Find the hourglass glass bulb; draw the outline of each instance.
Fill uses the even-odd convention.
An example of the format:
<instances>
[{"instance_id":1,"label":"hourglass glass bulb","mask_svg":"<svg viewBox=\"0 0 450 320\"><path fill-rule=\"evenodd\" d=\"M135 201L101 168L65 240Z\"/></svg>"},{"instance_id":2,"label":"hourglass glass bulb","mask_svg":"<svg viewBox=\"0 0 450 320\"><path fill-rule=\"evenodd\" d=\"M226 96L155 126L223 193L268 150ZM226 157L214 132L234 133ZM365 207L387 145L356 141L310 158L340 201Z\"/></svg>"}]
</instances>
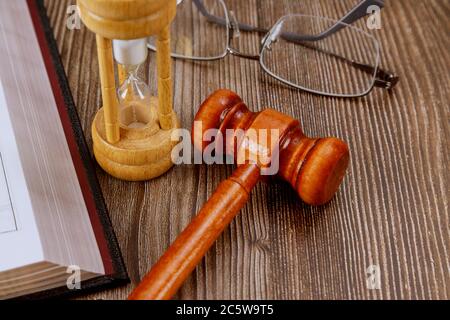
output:
<instances>
[{"instance_id":1,"label":"hourglass glass bulb","mask_svg":"<svg viewBox=\"0 0 450 320\"><path fill-rule=\"evenodd\" d=\"M118 97L120 108L120 121L123 126L129 128L141 128L146 126L150 119L150 102L151 96L149 87L139 76L138 72L141 65L146 61L147 55L146 39L125 41L121 40L114 40L113 44L114 48L114 55L117 62L123 65L126 73L126 77L123 83L120 84L118 91Z\"/></svg>"}]
</instances>

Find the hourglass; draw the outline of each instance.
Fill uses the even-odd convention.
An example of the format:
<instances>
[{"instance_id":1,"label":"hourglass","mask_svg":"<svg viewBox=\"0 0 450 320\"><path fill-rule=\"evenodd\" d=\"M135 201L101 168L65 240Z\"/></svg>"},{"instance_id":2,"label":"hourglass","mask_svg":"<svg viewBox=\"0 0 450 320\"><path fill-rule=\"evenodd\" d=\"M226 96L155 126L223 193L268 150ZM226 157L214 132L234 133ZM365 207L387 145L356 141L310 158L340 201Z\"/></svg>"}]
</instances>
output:
<instances>
[{"instance_id":1,"label":"hourglass","mask_svg":"<svg viewBox=\"0 0 450 320\"><path fill-rule=\"evenodd\" d=\"M178 142L172 138L173 130L179 128L178 118L173 111L170 46L170 25L176 14L176 0L78 0L77 4L82 21L96 36L103 106L95 116L92 126L93 147L96 160L105 171L120 179L131 181L149 180L164 173L172 167L171 151ZM148 53L147 40L150 36L156 36L157 73L158 79L158 97L152 96L149 87L140 76L140 71L144 68ZM118 82L115 76L116 63L117 64Z\"/></svg>"},{"instance_id":2,"label":"hourglass","mask_svg":"<svg viewBox=\"0 0 450 320\"><path fill-rule=\"evenodd\" d=\"M113 46L114 58L118 64L119 76L119 87L117 91L119 106L119 123L124 127L130 129L145 128L151 121L151 107L152 103L150 89L140 76L139 72L147 58L148 49L147 48L147 38L142 39L125 41L121 40L113 40Z\"/></svg>"}]
</instances>

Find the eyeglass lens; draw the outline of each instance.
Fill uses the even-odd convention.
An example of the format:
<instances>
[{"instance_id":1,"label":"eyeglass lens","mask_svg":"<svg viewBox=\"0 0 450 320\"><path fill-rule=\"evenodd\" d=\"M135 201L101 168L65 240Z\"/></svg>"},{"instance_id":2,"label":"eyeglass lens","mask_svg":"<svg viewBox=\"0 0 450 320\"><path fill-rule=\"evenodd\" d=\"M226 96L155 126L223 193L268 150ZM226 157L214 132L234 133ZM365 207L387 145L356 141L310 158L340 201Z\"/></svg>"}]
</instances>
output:
<instances>
[{"instance_id":1,"label":"eyeglass lens","mask_svg":"<svg viewBox=\"0 0 450 320\"><path fill-rule=\"evenodd\" d=\"M262 52L261 63L266 70L274 76L294 86L322 94L327 94L349 96L363 95L371 89L375 80L375 74L354 66L354 62L370 65L375 67L378 63L379 54L377 41L368 34L357 28L346 26L338 32L323 37L319 37L337 22L330 19L312 16L292 15L284 18L274 30Z\"/></svg>"}]
</instances>

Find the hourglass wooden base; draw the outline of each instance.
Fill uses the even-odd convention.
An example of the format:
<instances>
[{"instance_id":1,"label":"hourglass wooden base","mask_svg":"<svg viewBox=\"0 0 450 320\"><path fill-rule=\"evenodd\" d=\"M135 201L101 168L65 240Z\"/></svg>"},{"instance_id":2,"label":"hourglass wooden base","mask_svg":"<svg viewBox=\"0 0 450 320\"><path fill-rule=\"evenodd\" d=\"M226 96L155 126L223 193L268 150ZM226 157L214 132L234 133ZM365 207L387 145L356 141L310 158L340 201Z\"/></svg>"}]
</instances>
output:
<instances>
[{"instance_id":1,"label":"hourglass wooden base","mask_svg":"<svg viewBox=\"0 0 450 320\"><path fill-rule=\"evenodd\" d=\"M172 115L172 129L168 130L162 130L159 124L157 112L157 98L152 98L149 119L146 119L147 124L138 128L128 128L124 126L120 126L120 132L121 140L114 144L107 143L103 108L99 110L94 120L92 127L93 146L95 158L101 167L111 175L119 179L129 181L143 181L152 179L161 175L168 171L173 165L171 158L171 153L174 146L179 142L171 140L172 132L180 127L180 123L174 112Z\"/></svg>"}]
</instances>

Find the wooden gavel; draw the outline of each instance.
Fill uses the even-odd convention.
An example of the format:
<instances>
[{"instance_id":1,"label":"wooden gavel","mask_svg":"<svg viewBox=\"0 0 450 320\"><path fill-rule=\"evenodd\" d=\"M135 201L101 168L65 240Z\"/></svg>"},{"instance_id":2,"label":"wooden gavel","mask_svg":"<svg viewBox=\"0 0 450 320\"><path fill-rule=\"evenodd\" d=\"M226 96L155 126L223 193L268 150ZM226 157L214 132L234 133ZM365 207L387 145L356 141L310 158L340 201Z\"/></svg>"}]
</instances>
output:
<instances>
[{"instance_id":1,"label":"wooden gavel","mask_svg":"<svg viewBox=\"0 0 450 320\"><path fill-rule=\"evenodd\" d=\"M223 139L220 144L223 148L217 151L233 152L239 166L229 179L222 182L195 218L179 236L129 297L133 300L161 300L170 299L178 290L215 241L249 199L250 192L261 178L262 171L276 156L279 163L277 176L290 183L303 201L311 205L323 205L332 198L342 181L349 163L349 150L347 144L337 138L311 139L303 134L298 121L273 109L267 109L258 113L251 112L238 95L228 90L219 90L212 94L201 106L195 118L196 123L202 123L200 130L193 129L192 135L194 146L200 150L204 150L208 143L204 141L204 134L211 129L219 130ZM270 143L258 136L259 132L268 132L277 132L278 142ZM240 139L235 135L226 134L232 128L236 132L244 132L244 136Z\"/></svg>"}]
</instances>

